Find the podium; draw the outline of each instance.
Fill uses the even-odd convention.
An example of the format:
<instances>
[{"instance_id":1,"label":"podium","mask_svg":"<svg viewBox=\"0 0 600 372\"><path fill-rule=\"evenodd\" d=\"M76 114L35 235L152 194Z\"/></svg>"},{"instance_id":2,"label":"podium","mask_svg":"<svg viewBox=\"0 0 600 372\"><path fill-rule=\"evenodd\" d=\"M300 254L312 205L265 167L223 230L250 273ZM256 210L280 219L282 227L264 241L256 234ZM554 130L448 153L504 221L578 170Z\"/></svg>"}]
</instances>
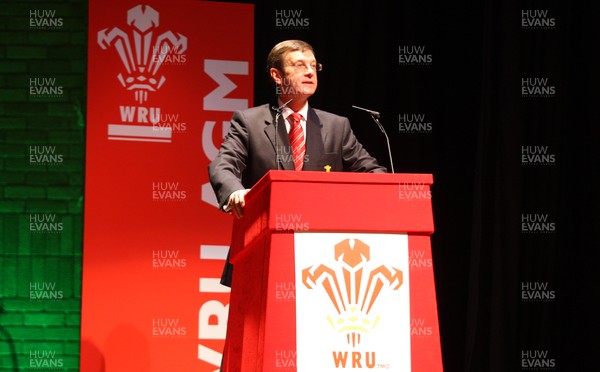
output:
<instances>
[{"instance_id":1,"label":"podium","mask_svg":"<svg viewBox=\"0 0 600 372\"><path fill-rule=\"evenodd\" d=\"M434 178L429 174L388 174L320 172L270 171L247 194L244 216L234 222L230 258L234 266L227 333L222 372L279 371L321 372L347 370L384 369L390 371L434 372L443 370L442 365L430 239L434 230L430 188Z\"/></svg>"}]
</instances>

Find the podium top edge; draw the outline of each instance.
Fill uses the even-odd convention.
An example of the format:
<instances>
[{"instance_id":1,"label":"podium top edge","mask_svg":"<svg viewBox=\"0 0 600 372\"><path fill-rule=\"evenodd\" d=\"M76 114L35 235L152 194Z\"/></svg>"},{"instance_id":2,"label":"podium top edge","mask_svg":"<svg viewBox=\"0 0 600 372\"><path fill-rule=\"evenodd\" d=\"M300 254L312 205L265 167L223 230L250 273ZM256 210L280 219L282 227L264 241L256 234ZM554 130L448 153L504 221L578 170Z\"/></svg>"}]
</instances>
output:
<instances>
[{"instance_id":1,"label":"podium top edge","mask_svg":"<svg viewBox=\"0 0 600 372\"><path fill-rule=\"evenodd\" d=\"M347 172L330 172L308 171L280 170L270 170L262 179L257 182L257 185L269 182L295 182L328 183L330 182L345 183L403 184L403 183L433 185L433 174L409 173L369 173Z\"/></svg>"}]
</instances>

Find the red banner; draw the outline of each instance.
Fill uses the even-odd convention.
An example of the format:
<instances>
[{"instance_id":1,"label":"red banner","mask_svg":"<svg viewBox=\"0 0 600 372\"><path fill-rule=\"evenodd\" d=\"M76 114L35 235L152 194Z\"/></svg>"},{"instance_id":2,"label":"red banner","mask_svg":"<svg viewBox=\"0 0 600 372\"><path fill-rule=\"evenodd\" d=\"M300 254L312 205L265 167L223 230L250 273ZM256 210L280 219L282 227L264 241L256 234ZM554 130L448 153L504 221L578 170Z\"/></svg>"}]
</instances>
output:
<instances>
[{"instance_id":1,"label":"red banner","mask_svg":"<svg viewBox=\"0 0 600 372\"><path fill-rule=\"evenodd\" d=\"M217 211L215 197L208 183L207 166L216 154L233 111L253 106L253 5L183 0L115 1L90 1L86 173L81 346L81 371L216 371L219 367L226 330L229 293L218 281L230 239L231 217Z\"/></svg>"}]
</instances>

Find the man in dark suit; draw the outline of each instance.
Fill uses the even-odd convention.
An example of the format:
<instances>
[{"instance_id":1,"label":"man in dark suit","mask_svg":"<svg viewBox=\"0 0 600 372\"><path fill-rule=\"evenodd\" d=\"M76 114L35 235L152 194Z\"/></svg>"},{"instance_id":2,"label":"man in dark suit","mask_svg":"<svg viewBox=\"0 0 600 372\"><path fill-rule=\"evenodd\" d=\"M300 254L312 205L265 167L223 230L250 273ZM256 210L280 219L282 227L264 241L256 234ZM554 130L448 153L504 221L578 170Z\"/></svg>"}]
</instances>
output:
<instances>
[{"instance_id":1,"label":"man in dark suit","mask_svg":"<svg viewBox=\"0 0 600 372\"><path fill-rule=\"evenodd\" d=\"M298 40L286 40L274 46L267 59L268 71L277 88L279 108L287 103L279 112L268 104L235 112L232 117L230 130L225 139L216 158L209 165L210 182L216 194L220 208L241 218L245 204L244 196L255 183L271 169L321 171L386 172L355 138L347 118L313 108L308 105L308 98L314 94L317 88L317 72L323 68L316 60L313 49L308 43ZM228 262L221 283L231 286L231 266Z\"/></svg>"}]
</instances>

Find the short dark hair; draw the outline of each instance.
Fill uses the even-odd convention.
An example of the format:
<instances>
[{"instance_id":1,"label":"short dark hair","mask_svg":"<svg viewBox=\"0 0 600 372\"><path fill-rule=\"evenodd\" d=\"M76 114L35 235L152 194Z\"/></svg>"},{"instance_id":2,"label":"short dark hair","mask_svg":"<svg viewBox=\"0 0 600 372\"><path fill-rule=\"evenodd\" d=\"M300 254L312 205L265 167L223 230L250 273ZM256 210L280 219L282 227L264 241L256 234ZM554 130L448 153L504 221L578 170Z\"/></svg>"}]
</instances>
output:
<instances>
[{"instance_id":1,"label":"short dark hair","mask_svg":"<svg viewBox=\"0 0 600 372\"><path fill-rule=\"evenodd\" d=\"M271 68L275 68L279 70L283 70L283 63L284 57L287 52L294 51L299 51L303 52L309 50L314 53L314 51L311 45L303 41L299 40L285 40L275 45L271 50L267 58L267 72L268 74Z\"/></svg>"}]
</instances>

